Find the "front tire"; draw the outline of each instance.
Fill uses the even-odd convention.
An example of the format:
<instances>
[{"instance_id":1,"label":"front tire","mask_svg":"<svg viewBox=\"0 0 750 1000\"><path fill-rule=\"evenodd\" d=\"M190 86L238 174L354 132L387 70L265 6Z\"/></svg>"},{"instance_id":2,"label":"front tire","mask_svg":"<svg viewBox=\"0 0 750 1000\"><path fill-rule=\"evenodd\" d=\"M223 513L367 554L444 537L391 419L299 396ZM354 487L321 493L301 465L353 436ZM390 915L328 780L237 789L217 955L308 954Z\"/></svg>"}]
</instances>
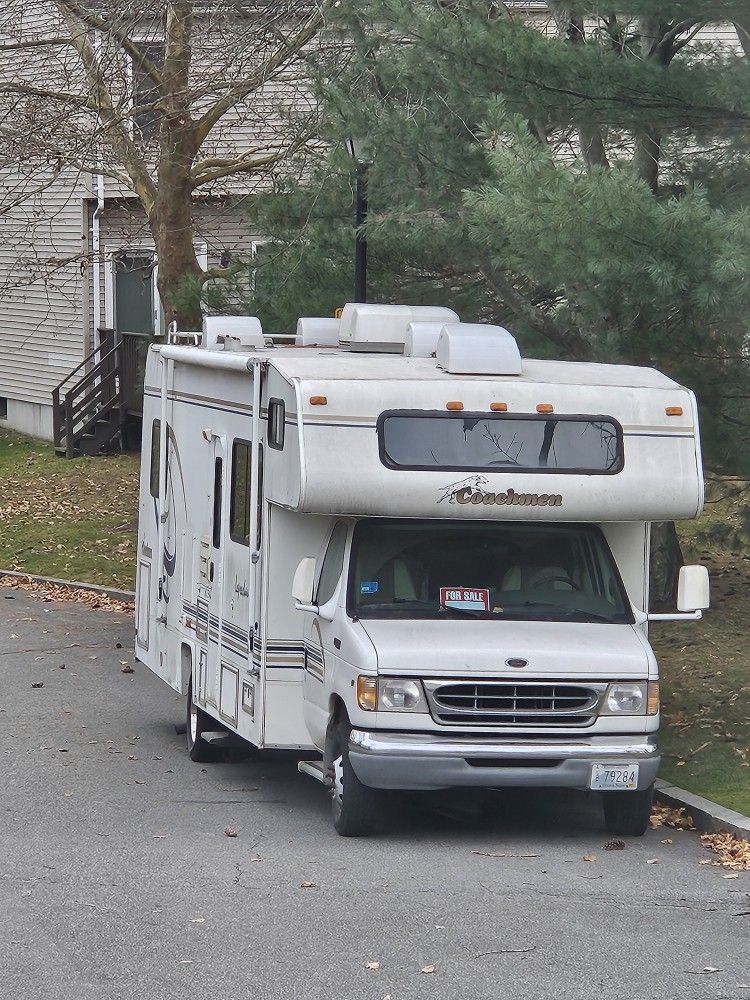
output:
<instances>
[{"instance_id":1,"label":"front tire","mask_svg":"<svg viewBox=\"0 0 750 1000\"><path fill-rule=\"evenodd\" d=\"M641 791L629 792L602 792L605 823L607 831L613 834L639 837L643 835L649 827L649 822L652 809L654 793L654 784Z\"/></svg>"},{"instance_id":2,"label":"front tire","mask_svg":"<svg viewBox=\"0 0 750 1000\"><path fill-rule=\"evenodd\" d=\"M380 796L376 790L362 784L356 776L349 757L349 738L351 727L347 719L343 719L336 726L332 735L334 743L330 759L331 797L333 826L338 834L345 837L364 837L370 835L377 825L379 810Z\"/></svg>"},{"instance_id":3,"label":"front tire","mask_svg":"<svg viewBox=\"0 0 750 1000\"><path fill-rule=\"evenodd\" d=\"M193 683L191 678L189 682L187 698L187 717L186 721L187 733L187 748L190 759L195 762L203 763L214 762L217 758L216 749L202 736L206 732L217 731L218 725L208 714L195 704L193 697Z\"/></svg>"}]
</instances>

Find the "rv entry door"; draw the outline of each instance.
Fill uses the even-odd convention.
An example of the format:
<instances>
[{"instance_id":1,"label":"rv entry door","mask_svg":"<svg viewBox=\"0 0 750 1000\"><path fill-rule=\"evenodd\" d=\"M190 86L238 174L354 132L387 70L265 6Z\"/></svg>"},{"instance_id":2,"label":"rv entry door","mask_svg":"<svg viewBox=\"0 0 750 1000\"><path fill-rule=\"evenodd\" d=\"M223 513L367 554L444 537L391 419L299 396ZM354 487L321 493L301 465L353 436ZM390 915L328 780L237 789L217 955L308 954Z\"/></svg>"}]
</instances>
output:
<instances>
[{"instance_id":1,"label":"rv entry door","mask_svg":"<svg viewBox=\"0 0 750 1000\"><path fill-rule=\"evenodd\" d=\"M198 656L196 678L196 701L220 709L220 687L222 632L221 602L223 571L223 525L226 519L226 440L220 435L212 435L206 452L206 481L209 487L204 529L196 540L196 593Z\"/></svg>"}]
</instances>

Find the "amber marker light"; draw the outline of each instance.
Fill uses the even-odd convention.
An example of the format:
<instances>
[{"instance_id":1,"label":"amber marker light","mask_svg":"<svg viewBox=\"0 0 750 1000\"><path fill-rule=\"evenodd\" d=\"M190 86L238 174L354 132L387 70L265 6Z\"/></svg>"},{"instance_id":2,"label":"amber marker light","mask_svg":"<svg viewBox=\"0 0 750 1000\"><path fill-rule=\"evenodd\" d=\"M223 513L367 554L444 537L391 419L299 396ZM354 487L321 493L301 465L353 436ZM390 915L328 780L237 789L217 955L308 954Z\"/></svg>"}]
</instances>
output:
<instances>
[{"instance_id":1,"label":"amber marker light","mask_svg":"<svg viewBox=\"0 0 750 1000\"><path fill-rule=\"evenodd\" d=\"M667 416L683 416L683 408L680 406L669 406L665 408L665 412Z\"/></svg>"},{"instance_id":2,"label":"amber marker light","mask_svg":"<svg viewBox=\"0 0 750 1000\"><path fill-rule=\"evenodd\" d=\"M659 714L660 700L660 686L658 681L653 682L648 682L647 709L647 715L652 716Z\"/></svg>"},{"instance_id":3,"label":"amber marker light","mask_svg":"<svg viewBox=\"0 0 750 1000\"><path fill-rule=\"evenodd\" d=\"M360 708L366 711L375 711L377 706L377 678L360 674L357 679L357 701Z\"/></svg>"},{"instance_id":4,"label":"amber marker light","mask_svg":"<svg viewBox=\"0 0 750 1000\"><path fill-rule=\"evenodd\" d=\"M490 405L490 410L494 412L505 412L509 409L507 403L503 402L492 402Z\"/></svg>"},{"instance_id":5,"label":"amber marker light","mask_svg":"<svg viewBox=\"0 0 750 1000\"><path fill-rule=\"evenodd\" d=\"M327 405L327 397L323 395L312 395L309 401L311 405Z\"/></svg>"},{"instance_id":6,"label":"amber marker light","mask_svg":"<svg viewBox=\"0 0 750 1000\"><path fill-rule=\"evenodd\" d=\"M446 409L450 411L459 411L464 409L464 404L460 401L448 401L446 404Z\"/></svg>"},{"instance_id":7,"label":"amber marker light","mask_svg":"<svg viewBox=\"0 0 750 1000\"><path fill-rule=\"evenodd\" d=\"M541 403L536 405L536 411L539 413L550 413L554 412L553 404L547 403Z\"/></svg>"}]
</instances>

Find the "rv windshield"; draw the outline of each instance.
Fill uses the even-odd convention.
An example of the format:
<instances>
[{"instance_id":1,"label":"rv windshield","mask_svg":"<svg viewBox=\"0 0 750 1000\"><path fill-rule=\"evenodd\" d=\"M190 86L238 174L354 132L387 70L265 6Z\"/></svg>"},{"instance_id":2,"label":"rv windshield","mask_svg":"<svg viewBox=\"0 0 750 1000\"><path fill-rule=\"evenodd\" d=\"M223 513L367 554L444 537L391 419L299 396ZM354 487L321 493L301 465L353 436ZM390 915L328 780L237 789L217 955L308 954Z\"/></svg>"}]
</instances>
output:
<instances>
[{"instance_id":1,"label":"rv windshield","mask_svg":"<svg viewBox=\"0 0 750 1000\"><path fill-rule=\"evenodd\" d=\"M356 524L352 548L348 605L350 613L362 618L468 618L632 623L632 614L613 557L601 532L593 526L479 522L463 523L410 520L366 519Z\"/></svg>"}]
</instances>

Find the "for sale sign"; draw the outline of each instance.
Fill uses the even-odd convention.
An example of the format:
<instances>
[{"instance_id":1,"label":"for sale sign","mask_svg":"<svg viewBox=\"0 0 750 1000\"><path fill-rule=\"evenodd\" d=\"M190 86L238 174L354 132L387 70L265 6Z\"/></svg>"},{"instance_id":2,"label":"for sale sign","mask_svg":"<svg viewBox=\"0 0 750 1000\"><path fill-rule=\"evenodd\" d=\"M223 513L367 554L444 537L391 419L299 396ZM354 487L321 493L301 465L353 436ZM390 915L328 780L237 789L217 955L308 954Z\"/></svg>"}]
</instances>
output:
<instances>
[{"instance_id":1,"label":"for sale sign","mask_svg":"<svg viewBox=\"0 0 750 1000\"><path fill-rule=\"evenodd\" d=\"M490 593L489 589L461 587L440 587L440 602L442 607L450 607L473 611L490 611Z\"/></svg>"}]
</instances>

